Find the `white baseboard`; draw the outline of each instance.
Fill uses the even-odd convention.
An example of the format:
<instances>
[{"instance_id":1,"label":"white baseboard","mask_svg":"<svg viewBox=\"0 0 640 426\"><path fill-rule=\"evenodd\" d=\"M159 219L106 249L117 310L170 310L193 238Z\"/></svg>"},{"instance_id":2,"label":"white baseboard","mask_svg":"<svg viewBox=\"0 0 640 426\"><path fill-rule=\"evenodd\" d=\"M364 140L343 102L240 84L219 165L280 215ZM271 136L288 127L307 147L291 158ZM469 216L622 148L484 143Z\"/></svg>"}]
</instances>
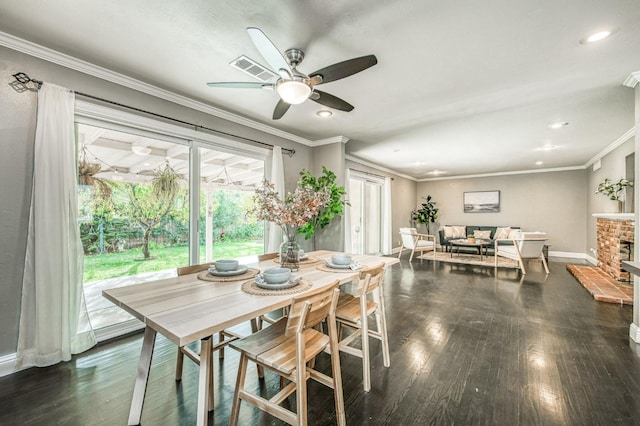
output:
<instances>
[{"instance_id":1,"label":"white baseboard","mask_svg":"<svg viewBox=\"0 0 640 426\"><path fill-rule=\"evenodd\" d=\"M16 353L13 353L0 357L0 377L15 373L16 371L15 367L16 357Z\"/></svg>"},{"instance_id":2,"label":"white baseboard","mask_svg":"<svg viewBox=\"0 0 640 426\"><path fill-rule=\"evenodd\" d=\"M629 335L632 341L636 343L640 343L640 327L638 327L635 323L631 323L629 331Z\"/></svg>"},{"instance_id":3,"label":"white baseboard","mask_svg":"<svg viewBox=\"0 0 640 426\"><path fill-rule=\"evenodd\" d=\"M585 260L594 265L597 265L597 260L590 256L584 253L573 252L555 251L549 251L549 257L554 257L574 259L580 259Z\"/></svg>"}]
</instances>

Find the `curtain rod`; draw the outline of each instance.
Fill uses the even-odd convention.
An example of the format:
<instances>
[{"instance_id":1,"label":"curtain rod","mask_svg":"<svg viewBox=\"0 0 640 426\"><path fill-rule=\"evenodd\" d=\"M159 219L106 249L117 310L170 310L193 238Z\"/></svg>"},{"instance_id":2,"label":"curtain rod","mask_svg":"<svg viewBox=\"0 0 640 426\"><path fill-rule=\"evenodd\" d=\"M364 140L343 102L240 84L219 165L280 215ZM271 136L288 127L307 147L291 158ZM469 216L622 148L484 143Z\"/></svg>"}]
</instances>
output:
<instances>
[{"instance_id":1,"label":"curtain rod","mask_svg":"<svg viewBox=\"0 0 640 426\"><path fill-rule=\"evenodd\" d=\"M239 139L252 143L268 147L273 149L274 145L260 141L245 137L236 135L215 129L174 118L117 102L81 92L74 91L75 94L102 102L110 104L146 114L174 122L193 127L196 131L201 130L209 131L214 133ZM38 91L44 82L30 78L26 73L20 72L12 75L17 80L9 84L18 92L21 93L25 91ZM296 153L295 149L281 148L282 151L286 153L291 157ZM29 87L30 82L35 87Z\"/></svg>"},{"instance_id":2,"label":"curtain rod","mask_svg":"<svg viewBox=\"0 0 640 426\"><path fill-rule=\"evenodd\" d=\"M386 178L389 176L384 176L361 170L350 168L350 170L372 176L380 178ZM396 180L392 177L389 177L389 179L394 180Z\"/></svg>"}]
</instances>

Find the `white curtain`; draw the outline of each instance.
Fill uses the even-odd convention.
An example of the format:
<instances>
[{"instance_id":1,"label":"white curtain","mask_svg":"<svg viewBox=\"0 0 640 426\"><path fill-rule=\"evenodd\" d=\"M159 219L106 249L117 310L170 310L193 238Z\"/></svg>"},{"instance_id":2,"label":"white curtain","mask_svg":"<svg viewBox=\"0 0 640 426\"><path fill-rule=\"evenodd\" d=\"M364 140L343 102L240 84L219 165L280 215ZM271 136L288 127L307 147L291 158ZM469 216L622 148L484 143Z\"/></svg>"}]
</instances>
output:
<instances>
[{"instance_id":1,"label":"white curtain","mask_svg":"<svg viewBox=\"0 0 640 426\"><path fill-rule=\"evenodd\" d=\"M83 255L77 219L76 165L74 129L74 94L67 89L44 82L38 94L38 105L35 141L33 184L24 272L16 365L18 370L32 366L45 366L72 359L71 355L85 350L96 344L95 337L90 326L82 289Z\"/></svg>"},{"instance_id":2,"label":"white curtain","mask_svg":"<svg viewBox=\"0 0 640 426\"><path fill-rule=\"evenodd\" d=\"M352 242L351 212L351 207L347 204L344 208L344 215L343 213L345 230L344 235L344 249L346 253L351 253L353 249ZM351 172L348 168L346 172L345 182L345 186L347 189L347 193L346 198L348 199L350 194L349 193L350 184L351 176Z\"/></svg>"},{"instance_id":3,"label":"white curtain","mask_svg":"<svg viewBox=\"0 0 640 426\"><path fill-rule=\"evenodd\" d=\"M275 185L275 189L279 194L281 198L285 196L284 172L282 152L279 146L273 146L271 174L270 181ZM268 230L266 233L266 242L265 247L266 253L270 253L277 252L283 240L281 227L273 223L267 222Z\"/></svg>"},{"instance_id":4,"label":"white curtain","mask_svg":"<svg viewBox=\"0 0 640 426\"><path fill-rule=\"evenodd\" d=\"M382 223L382 251L384 255L392 254L392 213L391 190L391 180L389 177L385 177L383 190Z\"/></svg>"}]
</instances>

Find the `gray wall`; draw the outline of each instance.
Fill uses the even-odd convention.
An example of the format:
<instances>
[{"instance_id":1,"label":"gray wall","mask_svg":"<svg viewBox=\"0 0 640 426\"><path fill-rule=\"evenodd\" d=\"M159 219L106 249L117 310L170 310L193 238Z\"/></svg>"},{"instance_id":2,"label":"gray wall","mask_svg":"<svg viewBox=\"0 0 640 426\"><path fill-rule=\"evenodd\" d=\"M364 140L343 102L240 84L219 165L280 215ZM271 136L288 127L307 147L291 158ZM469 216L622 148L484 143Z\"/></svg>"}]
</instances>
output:
<instances>
[{"instance_id":1,"label":"gray wall","mask_svg":"<svg viewBox=\"0 0 640 426\"><path fill-rule=\"evenodd\" d=\"M163 100L5 48L0 46L0 104L2 108L0 118L0 239L0 356L14 353L16 349L22 280L31 189L36 94L31 92L19 94L8 85L13 79L12 74L22 71L34 78L146 110L260 141L295 149L297 154L292 158L284 156L285 182L288 190L293 190L297 181L299 171L303 168L313 170L313 160L311 148Z\"/></svg>"},{"instance_id":2,"label":"gray wall","mask_svg":"<svg viewBox=\"0 0 640 426\"><path fill-rule=\"evenodd\" d=\"M598 185L606 178L617 181L625 177L625 160L628 155L635 152L635 142L633 137L616 149L601 159L601 167L597 171L593 171L593 167L589 167L587 171L587 190L588 196L587 213L587 245L584 251L592 257L597 258L591 249L597 249L596 240L596 219L591 215L594 213L617 213L617 202L609 200L607 197L601 194L595 194Z\"/></svg>"},{"instance_id":3,"label":"gray wall","mask_svg":"<svg viewBox=\"0 0 640 426\"><path fill-rule=\"evenodd\" d=\"M417 203L429 193L437 203L440 225L471 225L518 226L527 231L543 231L548 234L552 251L584 253L586 241L585 233L587 204L586 170L540 173L432 181L419 183L417 189ZM463 192L488 190L500 190L500 213L463 213Z\"/></svg>"}]
</instances>

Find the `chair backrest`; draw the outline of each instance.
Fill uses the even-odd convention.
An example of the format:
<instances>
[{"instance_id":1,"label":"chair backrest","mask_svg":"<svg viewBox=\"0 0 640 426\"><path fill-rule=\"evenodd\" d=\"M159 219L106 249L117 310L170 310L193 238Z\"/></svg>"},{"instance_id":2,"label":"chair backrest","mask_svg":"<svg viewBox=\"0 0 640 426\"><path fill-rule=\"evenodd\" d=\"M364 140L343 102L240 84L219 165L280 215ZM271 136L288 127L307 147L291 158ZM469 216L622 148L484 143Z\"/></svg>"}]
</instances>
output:
<instances>
[{"instance_id":1,"label":"chair backrest","mask_svg":"<svg viewBox=\"0 0 640 426\"><path fill-rule=\"evenodd\" d=\"M383 262L378 265L360 272L360 276L357 284L354 290L355 295L359 297L363 294L367 294L370 293L381 286L384 279L385 263Z\"/></svg>"},{"instance_id":2,"label":"chair backrest","mask_svg":"<svg viewBox=\"0 0 640 426\"><path fill-rule=\"evenodd\" d=\"M517 235L517 242L521 258L539 258L542 252L543 248L547 241L547 235L543 232L519 232Z\"/></svg>"},{"instance_id":3,"label":"chair backrest","mask_svg":"<svg viewBox=\"0 0 640 426\"><path fill-rule=\"evenodd\" d=\"M193 265L182 267L177 268L177 275L179 276L186 275L206 270L210 267L211 263L207 263L203 264Z\"/></svg>"},{"instance_id":4,"label":"chair backrest","mask_svg":"<svg viewBox=\"0 0 640 426\"><path fill-rule=\"evenodd\" d=\"M293 299L291 304L289 310L285 334L288 337L305 328L310 328L318 324L326 318L331 312L335 313L339 292L338 288L339 280L324 288Z\"/></svg>"},{"instance_id":5,"label":"chair backrest","mask_svg":"<svg viewBox=\"0 0 640 426\"><path fill-rule=\"evenodd\" d=\"M416 234L417 232L416 228L400 228L400 234L402 241L402 246L412 248L415 244L416 236L412 234Z\"/></svg>"},{"instance_id":6,"label":"chair backrest","mask_svg":"<svg viewBox=\"0 0 640 426\"><path fill-rule=\"evenodd\" d=\"M267 253L259 255L258 256L258 261L268 260L276 258L279 256L279 253L275 252L276 253Z\"/></svg>"}]
</instances>

